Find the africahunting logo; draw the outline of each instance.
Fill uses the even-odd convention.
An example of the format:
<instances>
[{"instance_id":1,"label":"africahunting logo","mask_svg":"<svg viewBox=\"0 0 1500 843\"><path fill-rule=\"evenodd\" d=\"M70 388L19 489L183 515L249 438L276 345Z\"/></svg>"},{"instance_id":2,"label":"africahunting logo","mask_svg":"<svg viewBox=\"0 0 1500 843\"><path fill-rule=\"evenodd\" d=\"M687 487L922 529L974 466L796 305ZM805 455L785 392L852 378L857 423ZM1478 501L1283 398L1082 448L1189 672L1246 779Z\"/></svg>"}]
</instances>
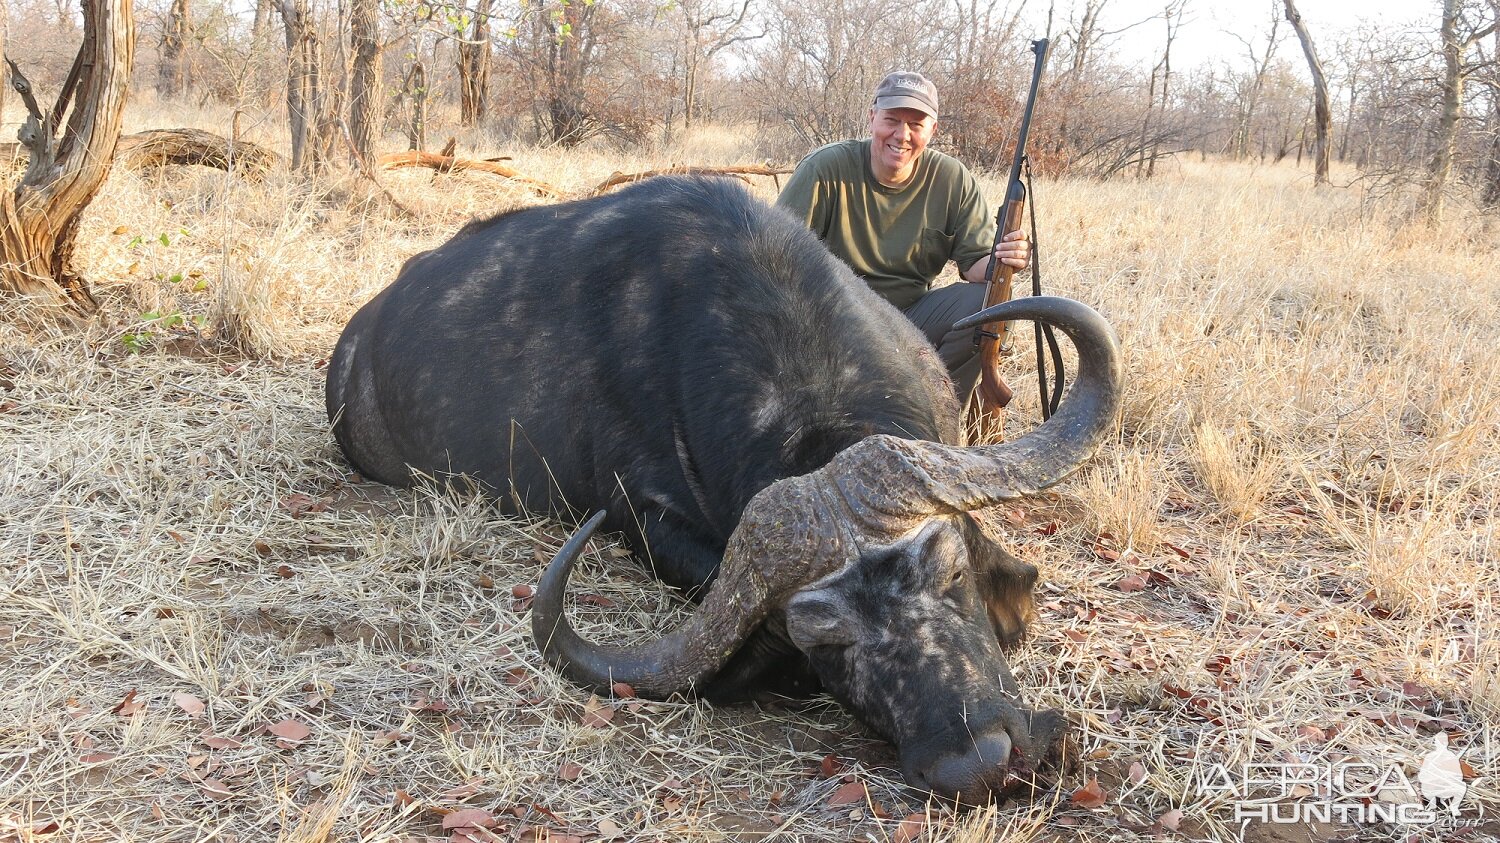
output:
<instances>
[{"instance_id":1,"label":"africahunting logo","mask_svg":"<svg viewBox=\"0 0 1500 843\"><path fill-rule=\"evenodd\" d=\"M1201 796L1230 796L1235 823L1302 824L1316 822L1419 825L1437 822L1444 814L1456 818L1467 789L1459 756L1447 747L1447 735L1441 732L1434 736L1434 749L1422 759L1414 785L1399 764L1385 766L1364 762L1345 761L1328 763L1247 763L1234 770L1222 764L1211 765L1199 777L1197 793Z\"/></svg>"}]
</instances>

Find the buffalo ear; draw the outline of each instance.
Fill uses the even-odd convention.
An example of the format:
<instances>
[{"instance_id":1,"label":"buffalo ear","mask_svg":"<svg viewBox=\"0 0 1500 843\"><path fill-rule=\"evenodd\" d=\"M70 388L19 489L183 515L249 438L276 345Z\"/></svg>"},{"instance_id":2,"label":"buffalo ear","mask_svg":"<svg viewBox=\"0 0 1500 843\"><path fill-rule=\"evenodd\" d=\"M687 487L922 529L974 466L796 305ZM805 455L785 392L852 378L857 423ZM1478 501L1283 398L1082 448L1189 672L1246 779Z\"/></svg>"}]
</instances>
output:
<instances>
[{"instance_id":1,"label":"buffalo ear","mask_svg":"<svg viewBox=\"0 0 1500 843\"><path fill-rule=\"evenodd\" d=\"M800 591L788 601L785 611L787 631L793 642L804 653L818 646L844 646L854 643L853 626L849 621L852 612L843 597L829 588Z\"/></svg>"},{"instance_id":2,"label":"buffalo ear","mask_svg":"<svg viewBox=\"0 0 1500 843\"><path fill-rule=\"evenodd\" d=\"M1018 559L997 546L991 545L986 552L975 554L976 578L981 598L985 604L997 637L1002 646L1009 648L1016 645L1024 638L1028 625L1036 617L1032 591L1039 574L1036 567Z\"/></svg>"}]
</instances>

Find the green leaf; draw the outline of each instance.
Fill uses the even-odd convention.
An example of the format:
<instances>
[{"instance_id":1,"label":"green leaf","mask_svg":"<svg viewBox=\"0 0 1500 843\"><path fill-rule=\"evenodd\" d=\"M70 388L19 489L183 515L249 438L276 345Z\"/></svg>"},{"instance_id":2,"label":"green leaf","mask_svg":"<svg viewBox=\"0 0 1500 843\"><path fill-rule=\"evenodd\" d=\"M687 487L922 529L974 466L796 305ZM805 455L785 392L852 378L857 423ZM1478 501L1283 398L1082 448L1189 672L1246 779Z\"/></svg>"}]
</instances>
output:
<instances>
[{"instance_id":1,"label":"green leaf","mask_svg":"<svg viewBox=\"0 0 1500 843\"><path fill-rule=\"evenodd\" d=\"M163 232L159 238L160 243L164 246L170 246L170 241L167 233Z\"/></svg>"},{"instance_id":2,"label":"green leaf","mask_svg":"<svg viewBox=\"0 0 1500 843\"><path fill-rule=\"evenodd\" d=\"M133 249L141 245L144 241L142 235L137 235L126 244L126 248Z\"/></svg>"},{"instance_id":3,"label":"green leaf","mask_svg":"<svg viewBox=\"0 0 1500 843\"><path fill-rule=\"evenodd\" d=\"M200 292L208 289L208 284L206 280L200 279L194 283L191 292Z\"/></svg>"},{"instance_id":4,"label":"green leaf","mask_svg":"<svg viewBox=\"0 0 1500 843\"><path fill-rule=\"evenodd\" d=\"M183 279L183 275L180 273L175 273L166 279L170 283L175 284L180 283Z\"/></svg>"}]
</instances>

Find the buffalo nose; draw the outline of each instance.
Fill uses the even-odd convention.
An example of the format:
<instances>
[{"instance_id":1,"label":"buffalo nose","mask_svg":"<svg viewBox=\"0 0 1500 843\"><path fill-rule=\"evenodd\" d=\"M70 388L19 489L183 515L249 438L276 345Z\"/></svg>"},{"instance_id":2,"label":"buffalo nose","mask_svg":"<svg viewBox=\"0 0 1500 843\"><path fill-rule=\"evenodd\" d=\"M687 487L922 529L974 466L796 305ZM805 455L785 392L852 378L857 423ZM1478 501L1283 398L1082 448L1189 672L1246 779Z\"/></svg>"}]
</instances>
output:
<instances>
[{"instance_id":1,"label":"buffalo nose","mask_svg":"<svg viewBox=\"0 0 1500 843\"><path fill-rule=\"evenodd\" d=\"M981 805L994 801L999 797L1007 782L1008 764L1013 745L1010 737L1002 730L976 737L966 752L941 756L925 770L919 772L919 778L934 794L968 805Z\"/></svg>"}]
</instances>

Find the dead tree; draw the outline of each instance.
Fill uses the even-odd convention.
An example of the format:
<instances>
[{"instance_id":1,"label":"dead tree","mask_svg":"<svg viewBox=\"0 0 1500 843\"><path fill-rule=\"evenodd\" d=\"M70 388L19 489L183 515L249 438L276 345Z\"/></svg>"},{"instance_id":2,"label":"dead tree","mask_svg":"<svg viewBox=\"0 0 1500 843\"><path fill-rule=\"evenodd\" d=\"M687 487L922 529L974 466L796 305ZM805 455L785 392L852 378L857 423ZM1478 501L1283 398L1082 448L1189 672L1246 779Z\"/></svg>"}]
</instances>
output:
<instances>
[{"instance_id":1,"label":"dead tree","mask_svg":"<svg viewBox=\"0 0 1500 843\"><path fill-rule=\"evenodd\" d=\"M1440 30L1444 72L1442 81L1437 144L1430 166L1430 173L1423 209L1430 220L1442 217L1445 190L1451 175L1458 144L1458 133L1464 101L1464 84L1471 69L1465 67L1465 54L1474 44L1496 31L1500 21L1491 22L1487 27L1463 26L1462 0L1444 0Z\"/></svg>"},{"instance_id":2,"label":"dead tree","mask_svg":"<svg viewBox=\"0 0 1500 843\"><path fill-rule=\"evenodd\" d=\"M8 32L8 2L0 2L0 56L5 55ZM5 92L9 87L9 78L8 69L3 62L0 62L0 114L4 113Z\"/></svg>"},{"instance_id":3,"label":"dead tree","mask_svg":"<svg viewBox=\"0 0 1500 843\"><path fill-rule=\"evenodd\" d=\"M411 107L407 128L409 150L425 151L426 145L427 89L425 66L421 59L415 59L405 79L402 95L410 99Z\"/></svg>"},{"instance_id":4,"label":"dead tree","mask_svg":"<svg viewBox=\"0 0 1500 843\"><path fill-rule=\"evenodd\" d=\"M18 136L32 158L15 189L0 196L0 259L0 290L82 315L97 309L88 283L71 272L71 261L79 218L111 170L135 48L135 27L129 0L85 0L84 5L84 41L52 109L43 113L25 76L9 59L11 81L26 106L27 116Z\"/></svg>"},{"instance_id":5,"label":"dead tree","mask_svg":"<svg viewBox=\"0 0 1500 843\"><path fill-rule=\"evenodd\" d=\"M1287 20L1292 26L1302 46L1314 85L1314 109L1315 139L1314 143L1315 185L1328 184L1331 146L1332 117L1327 80L1309 32L1292 0L1283 0Z\"/></svg>"},{"instance_id":6,"label":"dead tree","mask_svg":"<svg viewBox=\"0 0 1500 843\"><path fill-rule=\"evenodd\" d=\"M1248 156L1255 115L1264 86L1266 76L1271 64L1278 41L1278 31L1281 15L1272 15L1270 31L1263 55L1258 60L1250 41L1237 35L1234 36L1246 47L1253 69L1253 79L1250 89L1246 95L1239 116L1239 122L1233 139L1235 158L1242 158Z\"/></svg>"},{"instance_id":7,"label":"dead tree","mask_svg":"<svg viewBox=\"0 0 1500 843\"><path fill-rule=\"evenodd\" d=\"M352 0L350 11L350 41L353 58L349 84L349 120L350 138L356 155L367 167L374 161L374 144L377 130L380 95L380 47L378 34L378 0Z\"/></svg>"},{"instance_id":8,"label":"dead tree","mask_svg":"<svg viewBox=\"0 0 1500 843\"><path fill-rule=\"evenodd\" d=\"M1168 0L1162 16L1166 24L1166 42L1161 61L1153 68L1148 85L1148 102L1142 122L1139 144L1142 157L1136 168L1137 177L1141 175L1143 166L1145 179L1152 178L1160 150L1160 136L1147 143L1152 114L1157 98L1157 78L1160 73L1161 83L1160 90L1161 112L1165 117L1170 105L1170 83L1172 74L1170 60L1171 48L1180 27L1186 0Z\"/></svg>"},{"instance_id":9,"label":"dead tree","mask_svg":"<svg viewBox=\"0 0 1500 843\"><path fill-rule=\"evenodd\" d=\"M293 170L307 170L316 166L316 146L313 141L316 121L316 93L318 49L306 0L276 0L276 8L283 20L288 58L287 85L287 104L290 133L291 165Z\"/></svg>"},{"instance_id":10,"label":"dead tree","mask_svg":"<svg viewBox=\"0 0 1500 843\"><path fill-rule=\"evenodd\" d=\"M134 27L131 0L84 0L82 7L84 27L83 42L54 105L43 113L28 80L14 63L9 63L14 85L28 112L17 138L31 153L28 167L14 190L0 195L0 290L24 296L35 302L80 316L98 308L86 282L72 273L69 264L82 212L107 177L117 144L133 61Z\"/></svg>"},{"instance_id":11,"label":"dead tree","mask_svg":"<svg viewBox=\"0 0 1500 843\"><path fill-rule=\"evenodd\" d=\"M186 91L189 83L189 73L187 45L191 28L189 0L172 0L168 16L164 28L161 44L161 59L158 73L157 90L162 97L170 97L180 95Z\"/></svg>"},{"instance_id":12,"label":"dead tree","mask_svg":"<svg viewBox=\"0 0 1500 843\"><path fill-rule=\"evenodd\" d=\"M491 52L489 21L491 16L492 0L477 0L470 32L467 38L457 43L457 66L460 83L460 116L462 124L466 126L476 125L484 120L488 95Z\"/></svg>"},{"instance_id":13,"label":"dead tree","mask_svg":"<svg viewBox=\"0 0 1500 843\"><path fill-rule=\"evenodd\" d=\"M690 129L699 111L699 94L703 73L719 52L737 43L755 39L762 36L738 34L751 5L751 0L740 0L737 11L734 2L722 7L714 0L681 0L677 5L681 15L684 29L683 82L683 108L684 126Z\"/></svg>"}]
</instances>

